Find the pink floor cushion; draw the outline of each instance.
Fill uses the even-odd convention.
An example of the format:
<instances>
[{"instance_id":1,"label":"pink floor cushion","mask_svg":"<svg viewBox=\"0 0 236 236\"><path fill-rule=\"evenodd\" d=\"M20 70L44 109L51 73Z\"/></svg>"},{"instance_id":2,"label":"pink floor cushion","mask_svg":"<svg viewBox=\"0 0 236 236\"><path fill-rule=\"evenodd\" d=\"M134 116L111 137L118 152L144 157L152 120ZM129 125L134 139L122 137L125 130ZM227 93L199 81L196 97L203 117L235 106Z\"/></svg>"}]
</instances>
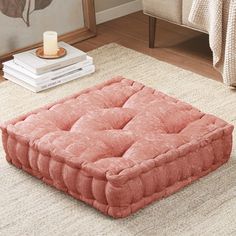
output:
<instances>
[{"instance_id":1,"label":"pink floor cushion","mask_svg":"<svg viewBox=\"0 0 236 236\"><path fill-rule=\"evenodd\" d=\"M116 218L125 217L133 213L154 201L167 196L214 170L229 160L232 147L232 136L233 126L214 116L202 112L192 106L139 83L124 78L118 77L54 103L7 122L1 125L4 146L6 157L9 162L53 186L92 206L104 213Z\"/></svg>"}]
</instances>

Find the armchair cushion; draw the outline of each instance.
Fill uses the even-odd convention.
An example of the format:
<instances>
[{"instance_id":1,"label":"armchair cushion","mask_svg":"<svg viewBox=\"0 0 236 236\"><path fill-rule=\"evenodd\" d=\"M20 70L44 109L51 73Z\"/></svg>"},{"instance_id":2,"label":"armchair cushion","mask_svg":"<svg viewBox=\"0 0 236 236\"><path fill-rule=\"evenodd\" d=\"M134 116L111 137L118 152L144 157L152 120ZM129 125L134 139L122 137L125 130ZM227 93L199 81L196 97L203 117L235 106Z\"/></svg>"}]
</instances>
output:
<instances>
[{"instance_id":1,"label":"armchair cushion","mask_svg":"<svg viewBox=\"0 0 236 236\"><path fill-rule=\"evenodd\" d=\"M182 0L174 0L176 1L170 0L143 0L143 5L144 13L158 18L162 18L169 21L179 24L182 24Z\"/></svg>"},{"instance_id":2,"label":"armchair cushion","mask_svg":"<svg viewBox=\"0 0 236 236\"><path fill-rule=\"evenodd\" d=\"M196 29L200 31L205 32L205 30L204 29L189 22L188 18L191 10L191 5L192 7L193 0L183 0L182 5L182 24L189 27Z\"/></svg>"}]
</instances>

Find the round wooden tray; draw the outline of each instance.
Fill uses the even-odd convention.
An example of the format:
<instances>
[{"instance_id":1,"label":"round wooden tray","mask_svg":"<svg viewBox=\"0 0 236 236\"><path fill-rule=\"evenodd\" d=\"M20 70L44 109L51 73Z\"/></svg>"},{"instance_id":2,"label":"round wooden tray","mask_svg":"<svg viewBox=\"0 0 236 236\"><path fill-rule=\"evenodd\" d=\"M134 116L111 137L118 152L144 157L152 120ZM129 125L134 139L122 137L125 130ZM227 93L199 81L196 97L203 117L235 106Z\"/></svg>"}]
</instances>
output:
<instances>
[{"instance_id":1,"label":"round wooden tray","mask_svg":"<svg viewBox=\"0 0 236 236\"><path fill-rule=\"evenodd\" d=\"M61 47L58 50L57 54L55 55L45 55L43 49L43 47L41 47L36 50L36 55L41 58L46 59L57 59L65 56L67 53L66 49L65 49Z\"/></svg>"}]
</instances>

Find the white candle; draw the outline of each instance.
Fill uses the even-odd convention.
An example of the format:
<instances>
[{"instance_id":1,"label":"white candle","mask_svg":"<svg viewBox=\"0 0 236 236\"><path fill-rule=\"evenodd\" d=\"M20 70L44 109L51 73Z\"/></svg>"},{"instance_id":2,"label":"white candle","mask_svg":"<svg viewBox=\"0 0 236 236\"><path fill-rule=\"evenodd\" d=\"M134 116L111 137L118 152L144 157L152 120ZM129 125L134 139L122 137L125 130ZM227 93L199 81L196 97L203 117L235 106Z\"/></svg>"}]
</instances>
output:
<instances>
[{"instance_id":1,"label":"white candle","mask_svg":"<svg viewBox=\"0 0 236 236\"><path fill-rule=\"evenodd\" d=\"M45 33L44 31L43 38L43 46L44 54L49 56L56 55L58 50L58 39L57 32L51 31L46 31Z\"/></svg>"}]
</instances>

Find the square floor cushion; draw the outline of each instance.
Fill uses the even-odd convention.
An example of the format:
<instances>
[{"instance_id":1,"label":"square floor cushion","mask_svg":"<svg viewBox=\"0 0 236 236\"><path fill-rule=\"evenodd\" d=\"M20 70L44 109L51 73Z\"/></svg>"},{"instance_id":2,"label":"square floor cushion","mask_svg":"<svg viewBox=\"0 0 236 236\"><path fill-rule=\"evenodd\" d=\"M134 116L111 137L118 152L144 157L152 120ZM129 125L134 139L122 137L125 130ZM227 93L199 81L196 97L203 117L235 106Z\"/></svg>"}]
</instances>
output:
<instances>
[{"instance_id":1,"label":"square floor cushion","mask_svg":"<svg viewBox=\"0 0 236 236\"><path fill-rule=\"evenodd\" d=\"M116 218L125 217L154 201L167 196L173 193L219 167L229 159L232 147L232 136L233 126L214 116L202 112L192 106L139 83L119 77L111 80L19 117L1 125L4 146L6 157L9 162L53 186L91 205L104 213Z\"/></svg>"}]
</instances>

